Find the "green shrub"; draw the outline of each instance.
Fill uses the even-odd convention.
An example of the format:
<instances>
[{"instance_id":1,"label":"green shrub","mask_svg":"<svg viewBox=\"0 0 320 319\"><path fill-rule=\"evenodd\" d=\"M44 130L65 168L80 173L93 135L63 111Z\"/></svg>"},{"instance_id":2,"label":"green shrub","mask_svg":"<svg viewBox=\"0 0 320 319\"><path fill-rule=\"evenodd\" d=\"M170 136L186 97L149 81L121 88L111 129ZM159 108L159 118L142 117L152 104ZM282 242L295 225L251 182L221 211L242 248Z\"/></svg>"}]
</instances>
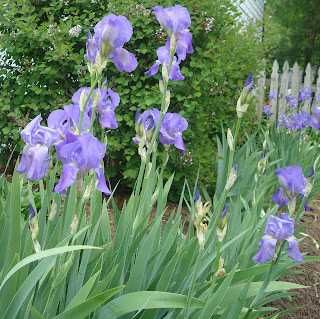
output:
<instances>
[{"instance_id":1,"label":"green shrub","mask_svg":"<svg viewBox=\"0 0 320 319\"><path fill-rule=\"evenodd\" d=\"M139 67L130 77L126 74L115 77L109 72L109 84L121 95L121 105L117 112L120 128L115 132L108 132L109 156L108 175L112 178L124 178L123 186L130 185L136 175L139 161L135 147L131 142L134 132L134 115L137 110L159 105L158 83L156 79L149 81L144 75L144 71L152 64L156 57L155 49L164 43L164 36L150 11L157 1L149 0L142 1L138 5L135 0L112 1L100 0L95 1L79 0L70 2L57 0L23 0L15 1L3 0L3 19L0 25L1 45L20 67L9 73L7 68L0 69L0 73L7 75L1 78L0 109L0 132L2 161L6 162L9 153L17 143L16 155L20 149L19 129L40 112L45 117L51 110L68 103L73 92L80 86L87 85L89 80L84 59L85 42L87 33L99 19L110 11L127 15L134 27L134 34L129 49L137 55ZM171 103L173 111L179 111L189 120L189 129L186 135L188 151L184 156L177 155L170 164L176 171L175 182L183 181L186 175L190 179L195 177L200 166L202 181L205 186L212 185L215 177L212 168L215 152L215 135L220 132L221 125L228 126L235 113L236 98L242 85L245 73L256 71L262 50L252 31L244 31L237 21L237 13L230 0L213 0L199 1L188 0L182 1L192 12L192 29L195 52L182 67L187 80L182 84L177 82L173 84L174 88ZM79 36L71 36L68 30L77 25L82 26ZM161 1L162 6L173 1Z\"/></svg>"}]
</instances>

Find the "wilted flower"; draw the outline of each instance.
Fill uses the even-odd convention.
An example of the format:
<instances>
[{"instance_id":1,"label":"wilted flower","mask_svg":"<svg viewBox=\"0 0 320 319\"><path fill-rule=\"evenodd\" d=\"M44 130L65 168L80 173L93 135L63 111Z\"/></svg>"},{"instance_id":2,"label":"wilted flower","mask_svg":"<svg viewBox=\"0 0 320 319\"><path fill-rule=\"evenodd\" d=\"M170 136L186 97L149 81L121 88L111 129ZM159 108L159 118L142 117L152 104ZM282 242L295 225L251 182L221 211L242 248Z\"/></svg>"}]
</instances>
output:
<instances>
[{"instance_id":1,"label":"wilted flower","mask_svg":"<svg viewBox=\"0 0 320 319\"><path fill-rule=\"evenodd\" d=\"M297 165L291 165L293 166L289 166L277 169L276 172L275 172L278 178L280 183L289 193L294 194L300 194L304 195L306 191L307 185L307 180L304 175L301 167Z\"/></svg>"},{"instance_id":2,"label":"wilted flower","mask_svg":"<svg viewBox=\"0 0 320 319\"><path fill-rule=\"evenodd\" d=\"M299 249L297 240L294 236L294 220L286 213L282 213L279 217L272 215L268 217L267 223L265 229L264 235L261 240L259 250L253 258L256 263L263 263L267 262L271 260L275 254L276 246L278 240L286 240L288 243L288 256L299 263L304 259Z\"/></svg>"},{"instance_id":3,"label":"wilted flower","mask_svg":"<svg viewBox=\"0 0 320 319\"><path fill-rule=\"evenodd\" d=\"M49 148L55 143L59 140L59 136L56 131L46 127L40 125L41 119L42 121L41 115L39 115L31 121L21 132L21 136L26 145L23 150L22 156L19 165L17 169L18 172L25 174L28 179L33 180L39 180L43 178L47 173L49 166L50 161Z\"/></svg>"},{"instance_id":4,"label":"wilted flower","mask_svg":"<svg viewBox=\"0 0 320 319\"><path fill-rule=\"evenodd\" d=\"M102 143L90 133L86 132L78 135L68 132L65 141L56 147L58 159L62 161L63 167L59 182L55 187L55 192L63 192L76 181L77 176L79 172L85 172L91 170L95 171L97 179L97 189L106 194L111 194L106 184L103 167L101 163L106 153L106 146Z\"/></svg>"},{"instance_id":5,"label":"wilted flower","mask_svg":"<svg viewBox=\"0 0 320 319\"><path fill-rule=\"evenodd\" d=\"M282 207L288 205L289 200L286 195L285 192L284 188L280 187L273 195L272 197L272 201L278 205L280 207Z\"/></svg>"},{"instance_id":6,"label":"wilted flower","mask_svg":"<svg viewBox=\"0 0 320 319\"><path fill-rule=\"evenodd\" d=\"M185 118L180 115L176 113L166 113L161 124L159 141L164 145L173 145L181 151L185 151L185 147L183 139L182 134L188 127L188 123Z\"/></svg>"},{"instance_id":7,"label":"wilted flower","mask_svg":"<svg viewBox=\"0 0 320 319\"><path fill-rule=\"evenodd\" d=\"M195 208L195 214L194 225L196 229L196 234L199 244L200 248L203 249L205 242L205 237L208 227L208 225L209 221L207 216L209 212L210 207L210 203L208 202L207 202L203 204L201 197L200 192L197 190L194 196Z\"/></svg>"},{"instance_id":8,"label":"wilted flower","mask_svg":"<svg viewBox=\"0 0 320 319\"><path fill-rule=\"evenodd\" d=\"M95 26L93 35L89 34L87 41L87 47L86 58L92 65L102 63L107 59L113 62L117 69L121 72L131 72L135 70L137 66L137 61L134 55L122 47L131 39L133 31L131 24L126 17L112 14L106 16Z\"/></svg>"}]
</instances>

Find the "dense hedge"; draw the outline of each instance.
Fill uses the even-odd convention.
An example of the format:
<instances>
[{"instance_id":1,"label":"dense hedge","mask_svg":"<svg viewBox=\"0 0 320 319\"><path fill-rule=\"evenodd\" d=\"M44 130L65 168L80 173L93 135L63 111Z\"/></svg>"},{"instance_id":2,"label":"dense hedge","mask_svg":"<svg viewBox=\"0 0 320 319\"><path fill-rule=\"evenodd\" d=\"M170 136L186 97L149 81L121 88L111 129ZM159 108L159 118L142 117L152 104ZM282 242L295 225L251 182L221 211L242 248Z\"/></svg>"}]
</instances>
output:
<instances>
[{"instance_id":1,"label":"dense hedge","mask_svg":"<svg viewBox=\"0 0 320 319\"><path fill-rule=\"evenodd\" d=\"M140 1L128 0L90 0L63 1L59 0L3 0L2 8L3 12L0 24L0 46L6 49L7 57L12 57L15 62L1 69L0 116L0 129L2 149L2 161L6 161L9 152L19 140L19 131L32 117L41 112L44 117L52 110L68 102L72 94L78 87L89 83L84 56L86 35L100 18L110 11L128 16L134 27L134 35L128 47L130 51L135 53L139 62L139 67L132 75L120 74L113 69L108 70L109 85L121 95L121 106L116 110L120 128L108 133L109 157L109 176L116 178L123 177L128 181L123 185L128 185L136 173L139 161L136 148L131 141L134 134L134 116L136 111L159 105L158 83L157 79L147 79L143 72L152 64L156 57L155 49L163 44L165 35L160 29L149 9L160 2L151 0ZM176 181L182 181L185 176L194 177L200 165L202 182L207 185L214 180L212 165L214 161L215 134L219 132L222 124L226 126L234 115L235 101L247 72L256 72L262 53L261 46L251 31L245 31L238 22L238 15L230 0L205 0L199 1L187 0L179 2L188 7L192 15L192 29L195 52L181 68L187 80L182 85L178 82L174 83L171 110L179 111L188 119L190 127L186 135L188 151L183 157L177 154L171 164L176 169ZM172 4L172 1L161 1L161 5Z\"/></svg>"}]
</instances>

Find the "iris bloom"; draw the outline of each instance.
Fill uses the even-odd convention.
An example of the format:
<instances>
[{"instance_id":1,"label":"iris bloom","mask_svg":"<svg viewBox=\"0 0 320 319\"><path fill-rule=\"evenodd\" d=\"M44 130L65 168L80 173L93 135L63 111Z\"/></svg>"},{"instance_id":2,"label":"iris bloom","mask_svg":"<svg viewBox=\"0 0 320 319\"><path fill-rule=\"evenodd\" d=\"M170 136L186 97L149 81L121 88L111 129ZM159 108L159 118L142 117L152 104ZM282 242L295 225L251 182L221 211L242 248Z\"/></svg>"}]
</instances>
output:
<instances>
[{"instance_id":1,"label":"iris bloom","mask_svg":"<svg viewBox=\"0 0 320 319\"><path fill-rule=\"evenodd\" d=\"M306 87L302 89L301 89L299 93L299 101L302 102L309 100L312 98L312 92L311 88L307 87Z\"/></svg>"},{"instance_id":2,"label":"iris bloom","mask_svg":"<svg viewBox=\"0 0 320 319\"><path fill-rule=\"evenodd\" d=\"M285 167L276 170L276 174L282 187L292 194L298 194L305 195L306 190L307 186L307 180L304 175L301 167L297 165L294 165Z\"/></svg>"},{"instance_id":3,"label":"iris bloom","mask_svg":"<svg viewBox=\"0 0 320 319\"><path fill-rule=\"evenodd\" d=\"M77 177L78 173L92 170L96 173L97 179L97 189L106 194L111 194L106 184L103 167L101 163L106 153L106 146L102 143L90 133L86 132L78 135L68 132L65 141L56 147L58 159L62 161L63 167L59 182L55 187L55 191L60 193L63 192L75 182Z\"/></svg>"},{"instance_id":4,"label":"iris bloom","mask_svg":"<svg viewBox=\"0 0 320 319\"><path fill-rule=\"evenodd\" d=\"M261 240L259 245L259 249L257 253L252 259L257 263L264 263L270 261L274 257L276 249L277 242L285 240L288 242L288 256L295 261L300 262L304 259L299 249L297 240L294 236L294 220L286 213L284 213L279 216L269 216L265 229L264 235Z\"/></svg>"},{"instance_id":5,"label":"iris bloom","mask_svg":"<svg viewBox=\"0 0 320 319\"><path fill-rule=\"evenodd\" d=\"M297 98L291 95L287 95L289 96L286 96L286 100L288 104L291 108L297 108L298 104L298 102Z\"/></svg>"},{"instance_id":6,"label":"iris bloom","mask_svg":"<svg viewBox=\"0 0 320 319\"><path fill-rule=\"evenodd\" d=\"M41 115L39 115L31 121L21 132L21 136L26 145L23 150L22 156L17 170L19 172L26 175L29 180L40 180L47 174L49 166L50 161L49 148L54 144L58 142L59 136L55 130L40 125L41 119L42 121Z\"/></svg>"},{"instance_id":7,"label":"iris bloom","mask_svg":"<svg viewBox=\"0 0 320 319\"><path fill-rule=\"evenodd\" d=\"M126 17L110 14L104 17L100 22L98 22L94 29L94 34L89 36L87 40L87 45L86 59L92 64L101 63L106 59L112 61L113 63L120 72L131 72L135 70L138 64L135 56L122 47L132 38L133 29L131 24Z\"/></svg>"},{"instance_id":8,"label":"iris bloom","mask_svg":"<svg viewBox=\"0 0 320 319\"><path fill-rule=\"evenodd\" d=\"M285 191L283 187L281 187L273 194L272 199L272 201L278 205L279 207L283 207L287 205L288 205L289 200L285 193Z\"/></svg>"},{"instance_id":9,"label":"iris bloom","mask_svg":"<svg viewBox=\"0 0 320 319\"><path fill-rule=\"evenodd\" d=\"M264 113L267 118L268 116L268 118L272 116L272 114L273 114L271 110L271 106L268 104L267 104L263 106L263 113Z\"/></svg>"},{"instance_id":10,"label":"iris bloom","mask_svg":"<svg viewBox=\"0 0 320 319\"><path fill-rule=\"evenodd\" d=\"M182 134L188 127L188 123L185 118L180 115L176 113L166 113L163 119L160 130L160 142L165 145L173 145L181 151L185 151L185 147L183 139Z\"/></svg>"},{"instance_id":11,"label":"iris bloom","mask_svg":"<svg viewBox=\"0 0 320 319\"><path fill-rule=\"evenodd\" d=\"M99 119L100 125L104 128L114 129L118 128L118 125L115 114L115 110L118 106L120 102L120 98L119 94L111 89L106 89L102 88L97 90L98 98L98 103L97 107L99 114Z\"/></svg>"}]
</instances>

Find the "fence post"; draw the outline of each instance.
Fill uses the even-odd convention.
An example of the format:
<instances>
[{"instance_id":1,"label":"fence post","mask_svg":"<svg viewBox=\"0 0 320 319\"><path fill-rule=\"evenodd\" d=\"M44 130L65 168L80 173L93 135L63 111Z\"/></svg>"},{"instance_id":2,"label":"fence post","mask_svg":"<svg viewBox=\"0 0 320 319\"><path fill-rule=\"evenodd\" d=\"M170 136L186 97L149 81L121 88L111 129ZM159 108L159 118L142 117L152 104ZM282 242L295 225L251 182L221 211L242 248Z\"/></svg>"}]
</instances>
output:
<instances>
[{"instance_id":1,"label":"fence post","mask_svg":"<svg viewBox=\"0 0 320 319\"><path fill-rule=\"evenodd\" d=\"M310 64L309 62L306 68L305 74L303 87L306 89L311 89L312 91L313 75L312 69ZM305 111L310 112L311 106L311 99L307 99L303 104L302 109Z\"/></svg>"},{"instance_id":2,"label":"fence post","mask_svg":"<svg viewBox=\"0 0 320 319\"><path fill-rule=\"evenodd\" d=\"M281 80L279 94L279 99L278 106L279 104L278 111L279 109L279 114L285 113L287 107L286 96L288 95L289 75L289 64L286 60L283 66L281 77Z\"/></svg>"},{"instance_id":3,"label":"fence post","mask_svg":"<svg viewBox=\"0 0 320 319\"><path fill-rule=\"evenodd\" d=\"M263 69L259 74L257 82L256 98L257 100L256 106L256 110L257 118L260 123L262 116L262 114L263 106L265 98L265 84L266 80L265 69Z\"/></svg>"},{"instance_id":4,"label":"fence post","mask_svg":"<svg viewBox=\"0 0 320 319\"><path fill-rule=\"evenodd\" d=\"M277 106L278 98L278 93L279 79L279 75L278 73L279 69L279 65L276 59L273 64L272 72L271 77L270 90L269 97L271 106L271 110L273 114L272 117L272 119L277 121L278 119L278 104Z\"/></svg>"},{"instance_id":5,"label":"fence post","mask_svg":"<svg viewBox=\"0 0 320 319\"><path fill-rule=\"evenodd\" d=\"M317 77L315 93L313 101L313 106L319 105L320 99L320 66L317 73Z\"/></svg>"},{"instance_id":6,"label":"fence post","mask_svg":"<svg viewBox=\"0 0 320 319\"><path fill-rule=\"evenodd\" d=\"M297 100L298 100L299 92L302 79L301 76L301 71L299 66L297 62L295 62L292 70L291 85L291 95Z\"/></svg>"}]
</instances>

